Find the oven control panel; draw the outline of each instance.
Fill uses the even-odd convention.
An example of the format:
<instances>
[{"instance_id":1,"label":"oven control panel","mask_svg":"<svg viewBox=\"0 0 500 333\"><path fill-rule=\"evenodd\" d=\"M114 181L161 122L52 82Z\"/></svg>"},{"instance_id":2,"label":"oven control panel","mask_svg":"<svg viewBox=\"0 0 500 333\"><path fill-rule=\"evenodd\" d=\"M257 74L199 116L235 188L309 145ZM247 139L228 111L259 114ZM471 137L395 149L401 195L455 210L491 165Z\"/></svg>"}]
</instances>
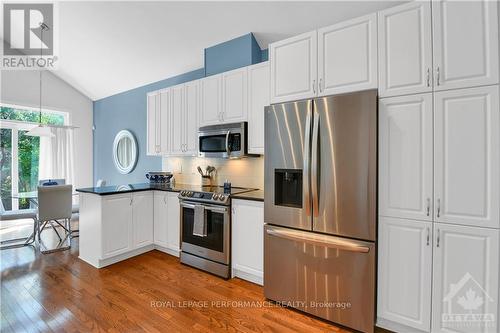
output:
<instances>
[{"instance_id":1,"label":"oven control panel","mask_svg":"<svg viewBox=\"0 0 500 333\"><path fill-rule=\"evenodd\" d=\"M220 193L202 192L197 192L184 190L180 192L179 197L181 199L189 199L190 201L211 202L215 204L228 204L229 200L229 195Z\"/></svg>"}]
</instances>

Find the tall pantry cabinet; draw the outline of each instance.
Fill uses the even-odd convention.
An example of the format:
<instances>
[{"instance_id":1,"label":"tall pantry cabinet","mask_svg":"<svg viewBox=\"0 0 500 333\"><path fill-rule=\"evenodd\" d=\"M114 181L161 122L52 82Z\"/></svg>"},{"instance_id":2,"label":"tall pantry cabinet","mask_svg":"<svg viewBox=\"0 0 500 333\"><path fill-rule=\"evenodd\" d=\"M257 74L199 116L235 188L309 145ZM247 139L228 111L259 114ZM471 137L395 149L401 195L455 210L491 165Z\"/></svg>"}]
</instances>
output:
<instances>
[{"instance_id":1,"label":"tall pantry cabinet","mask_svg":"<svg viewBox=\"0 0 500 333\"><path fill-rule=\"evenodd\" d=\"M379 249L377 326L400 332L469 332L474 328L453 320L462 314L494 315L494 321L475 329L479 332L498 332L500 194L500 135L498 29L498 2L492 1L456 2L448 1L419 1L387 9L378 13L379 101ZM482 302L468 304L479 296ZM486 324L479 320L471 325Z\"/></svg>"}]
</instances>

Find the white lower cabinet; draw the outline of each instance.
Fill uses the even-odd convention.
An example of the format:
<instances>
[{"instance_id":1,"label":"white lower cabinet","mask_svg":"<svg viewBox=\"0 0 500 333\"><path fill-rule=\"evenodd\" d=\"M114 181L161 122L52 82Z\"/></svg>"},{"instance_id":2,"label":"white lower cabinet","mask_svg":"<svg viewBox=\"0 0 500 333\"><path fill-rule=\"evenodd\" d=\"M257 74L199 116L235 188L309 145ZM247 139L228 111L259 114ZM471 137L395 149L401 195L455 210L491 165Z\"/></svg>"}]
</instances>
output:
<instances>
[{"instance_id":1,"label":"white lower cabinet","mask_svg":"<svg viewBox=\"0 0 500 333\"><path fill-rule=\"evenodd\" d=\"M133 248L139 248L144 246L153 244L153 193L149 191L144 192L139 192L132 195L133 233Z\"/></svg>"},{"instance_id":2,"label":"white lower cabinet","mask_svg":"<svg viewBox=\"0 0 500 333\"><path fill-rule=\"evenodd\" d=\"M498 332L499 266L499 229L494 229L394 218L380 217L379 224L378 294L377 315L377 326L396 332L428 332L443 333Z\"/></svg>"},{"instance_id":3,"label":"white lower cabinet","mask_svg":"<svg viewBox=\"0 0 500 333\"><path fill-rule=\"evenodd\" d=\"M232 200L232 268L233 276L241 278L258 284L263 286L263 241L264 213L263 202L244 200Z\"/></svg>"},{"instance_id":4,"label":"white lower cabinet","mask_svg":"<svg viewBox=\"0 0 500 333\"><path fill-rule=\"evenodd\" d=\"M498 332L498 304L499 290L498 286L499 254L499 230L484 228L435 223L434 228L435 244L433 262L433 303L432 332L446 333L455 332Z\"/></svg>"},{"instance_id":5,"label":"white lower cabinet","mask_svg":"<svg viewBox=\"0 0 500 333\"><path fill-rule=\"evenodd\" d=\"M379 246L378 281L378 295L377 314L380 326L381 319L391 321L428 332L430 328L430 322L432 262L432 222L428 222L381 217L379 221ZM385 327L392 330L396 327Z\"/></svg>"},{"instance_id":6,"label":"white lower cabinet","mask_svg":"<svg viewBox=\"0 0 500 333\"><path fill-rule=\"evenodd\" d=\"M133 237L132 233L133 227L132 197L129 193L122 195L115 195L102 197L102 250L100 257L103 259L115 256L126 252L132 250L133 246Z\"/></svg>"},{"instance_id":7,"label":"white lower cabinet","mask_svg":"<svg viewBox=\"0 0 500 333\"><path fill-rule=\"evenodd\" d=\"M178 197L178 193L174 192L156 191L154 193L154 243L157 249L172 255L178 256L180 249L179 245L180 233L180 215Z\"/></svg>"},{"instance_id":8,"label":"white lower cabinet","mask_svg":"<svg viewBox=\"0 0 500 333\"><path fill-rule=\"evenodd\" d=\"M96 223L100 228L102 249L97 255L98 267L105 266L111 264L104 259L109 259L136 250L143 248L153 244L153 196L151 192L138 192L133 193L104 196L100 202L101 208L101 213L97 212L92 223ZM94 236L99 239L98 233Z\"/></svg>"}]
</instances>

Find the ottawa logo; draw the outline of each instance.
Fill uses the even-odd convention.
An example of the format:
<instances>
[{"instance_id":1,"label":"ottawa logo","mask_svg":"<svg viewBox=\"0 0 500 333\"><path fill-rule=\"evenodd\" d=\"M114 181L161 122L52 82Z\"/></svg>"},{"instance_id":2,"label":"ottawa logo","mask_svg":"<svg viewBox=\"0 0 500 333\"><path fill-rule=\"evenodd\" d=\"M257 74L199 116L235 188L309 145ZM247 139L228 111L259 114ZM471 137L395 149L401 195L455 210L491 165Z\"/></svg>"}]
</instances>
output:
<instances>
[{"instance_id":1,"label":"ottawa logo","mask_svg":"<svg viewBox=\"0 0 500 333\"><path fill-rule=\"evenodd\" d=\"M479 284L470 273L466 273L456 284L451 284L448 292L443 300L442 327L447 328L467 328L467 332L483 332L485 327L495 327L495 319L494 308L490 308L494 304L494 300L487 292L480 283Z\"/></svg>"}]
</instances>

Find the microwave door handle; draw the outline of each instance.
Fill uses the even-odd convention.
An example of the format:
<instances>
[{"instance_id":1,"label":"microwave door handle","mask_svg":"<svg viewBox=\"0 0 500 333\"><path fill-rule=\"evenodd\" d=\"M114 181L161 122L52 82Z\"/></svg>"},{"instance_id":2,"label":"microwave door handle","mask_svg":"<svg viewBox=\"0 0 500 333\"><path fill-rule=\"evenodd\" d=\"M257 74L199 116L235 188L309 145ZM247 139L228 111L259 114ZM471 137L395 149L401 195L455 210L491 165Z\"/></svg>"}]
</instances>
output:
<instances>
[{"instance_id":1,"label":"microwave door handle","mask_svg":"<svg viewBox=\"0 0 500 333\"><path fill-rule=\"evenodd\" d=\"M333 236L317 235L306 235L306 233L302 231L292 230L286 230L274 228L271 227L265 230L268 235L288 240L295 241L316 246L325 247L329 248L361 253L366 253L370 252L370 248L361 244L359 244L355 241L341 239L338 237Z\"/></svg>"},{"instance_id":2,"label":"microwave door handle","mask_svg":"<svg viewBox=\"0 0 500 333\"><path fill-rule=\"evenodd\" d=\"M228 159L230 157L230 153L229 142L230 130L228 130L226 134L225 146Z\"/></svg>"}]
</instances>

